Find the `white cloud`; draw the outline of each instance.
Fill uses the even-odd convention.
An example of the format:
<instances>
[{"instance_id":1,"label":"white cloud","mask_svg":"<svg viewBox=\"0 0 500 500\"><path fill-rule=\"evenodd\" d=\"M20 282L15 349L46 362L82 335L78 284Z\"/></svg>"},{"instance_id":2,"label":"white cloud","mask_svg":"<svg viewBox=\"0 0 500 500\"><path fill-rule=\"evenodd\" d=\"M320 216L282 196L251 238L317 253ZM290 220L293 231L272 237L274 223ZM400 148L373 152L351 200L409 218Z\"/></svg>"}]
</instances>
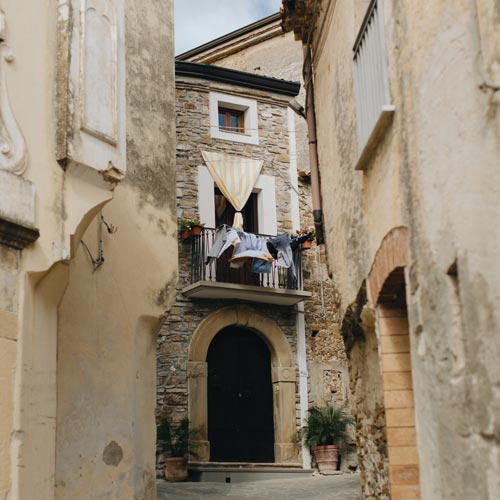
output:
<instances>
[{"instance_id":1,"label":"white cloud","mask_svg":"<svg viewBox=\"0 0 500 500\"><path fill-rule=\"evenodd\" d=\"M179 54L226 34L274 13L279 11L281 0L175 0L175 8L176 54Z\"/></svg>"}]
</instances>

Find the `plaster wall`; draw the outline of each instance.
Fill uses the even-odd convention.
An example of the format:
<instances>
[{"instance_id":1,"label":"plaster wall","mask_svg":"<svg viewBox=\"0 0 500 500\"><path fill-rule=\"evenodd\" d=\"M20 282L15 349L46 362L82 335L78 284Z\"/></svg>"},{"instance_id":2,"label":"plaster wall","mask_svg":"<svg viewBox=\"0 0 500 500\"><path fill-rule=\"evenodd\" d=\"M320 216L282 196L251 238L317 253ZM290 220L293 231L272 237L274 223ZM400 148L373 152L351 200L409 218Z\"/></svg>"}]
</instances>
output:
<instances>
[{"instance_id":1,"label":"plaster wall","mask_svg":"<svg viewBox=\"0 0 500 500\"><path fill-rule=\"evenodd\" d=\"M116 234L109 234L103 226L104 264L94 272L89 257L81 245L70 265L70 284L59 309L58 373L58 411L56 481L58 499L84 499L98 497L122 499L155 498L155 427L156 337L161 315L171 307L177 276L177 254L175 200L172 180L175 176L175 145L172 1L150 2L146 18L141 3L131 0L127 4L126 31L127 63L127 177L115 192L114 199L102 212L106 221L117 228ZM95 217L82 239L97 256L99 217ZM74 456L80 457L76 465Z\"/></svg>"},{"instance_id":2,"label":"plaster wall","mask_svg":"<svg viewBox=\"0 0 500 500\"><path fill-rule=\"evenodd\" d=\"M23 178L35 188L34 226L40 229L40 238L22 251L2 247L0 300L2 373L1 379L2 407L0 415L0 496L14 500L29 499L78 498L77 481L91 483L95 472L94 496L114 498L154 498L154 483L150 473L154 465L154 335L159 317L169 305L176 279L175 200L171 180L174 171L173 70L173 4L168 0L148 2L148 10L157 12L154 16L144 14L144 4L131 0L127 2L127 68L128 128L127 157L132 166L130 179L116 190L116 198L105 214L120 229L105 252L112 268L109 273L93 274L79 241L82 234L94 251L96 247L96 226L88 227L100 209L113 198L113 185L97 175L76 167L65 170L56 160L56 138L58 129L56 89L61 70L56 38L59 22L69 11L58 11L56 2L20 6L16 0L3 0L0 5L7 19L6 38L15 59L3 67L10 105L24 137L29 158ZM97 438L107 438L116 421L128 423L116 426L122 448L129 453L123 460L127 474L114 475L104 468L93 468L94 451L90 437L97 421L101 424ZM102 328L102 341L112 342L117 349L103 349L91 343L101 332L95 325ZM81 374L108 375L108 384L88 382ZM72 419L83 398L86 403L86 413ZM106 305L91 307L98 297L106 297ZM105 396L111 397L106 408L100 407ZM123 378L132 382L128 387L121 383ZM135 430L122 431L135 422ZM120 401L111 410L112 398ZM155 267L151 273L145 263ZM89 498L82 489L81 498ZM142 46L148 38L147 50ZM62 459L65 475L60 469Z\"/></svg>"},{"instance_id":3,"label":"plaster wall","mask_svg":"<svg viewBox=\"0 0 500 500\"><path fill-rule=\"evenodd\" d=\"M409 233L408 303L422 499L496 498L500 490L498 479L500 444L498 433L498 361L500 354L498 335L500 316L495 304L500 284L498 219L500 214L498 158L500 146L499 94L481 87L481 64L490 77L498 79L498 48L494 35L500 24L499 10L493 1L481 3L478 13L481 39L476 36L477 19L469 1L427 3L416 6L388 0L383 2L391 100L396 107L393 123L387 128L364 173L353 169L358 157L354 89L352 77L352 47L361 22L356 3L339 0L323 4L313 42L318 139L329 266L341 296L341 318L349 304L353 303L385 235L394 227L407 225Z\"/></svg>"}]
</instances>

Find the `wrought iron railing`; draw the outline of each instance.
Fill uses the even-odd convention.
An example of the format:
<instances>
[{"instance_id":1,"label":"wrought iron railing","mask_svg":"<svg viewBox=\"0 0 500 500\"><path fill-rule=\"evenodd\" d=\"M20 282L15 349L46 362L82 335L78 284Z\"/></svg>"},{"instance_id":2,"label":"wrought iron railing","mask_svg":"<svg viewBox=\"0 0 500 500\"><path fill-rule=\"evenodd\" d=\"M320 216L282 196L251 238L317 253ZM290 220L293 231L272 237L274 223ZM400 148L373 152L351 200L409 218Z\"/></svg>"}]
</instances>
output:
<instances>
[{"instance_id":1,"label":"wrought iron railing","mask_svg":"<svg viewBox=\"0 0 500 500\"><path fill-rule=\"evenodd\" d=\"M207 256L215 240L216 230L211 228L203 228L201 235L192 237L191 283L202 281L232 283L270 288L296 290L302 290L302 267L301 248L296 249L293 253L293 258L295 269L295 277L290 269L277 266L276 262L272 263L271 273L252 273L250 261L239 269L231 269L229 259L232 254L232 248L228 249L222 256L207 263ZM273 236L257 234L257 237L267 240Z\"/></svg>"}]
</instances>

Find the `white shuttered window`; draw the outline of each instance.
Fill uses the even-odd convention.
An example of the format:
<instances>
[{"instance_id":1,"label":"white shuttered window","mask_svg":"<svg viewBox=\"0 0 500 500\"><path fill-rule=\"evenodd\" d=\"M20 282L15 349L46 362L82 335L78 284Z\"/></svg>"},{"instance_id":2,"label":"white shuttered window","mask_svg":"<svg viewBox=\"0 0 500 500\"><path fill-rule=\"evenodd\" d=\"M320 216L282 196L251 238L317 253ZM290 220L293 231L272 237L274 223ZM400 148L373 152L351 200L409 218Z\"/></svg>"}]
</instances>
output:
<instances>
[{"instance_id":1,"label":"white shuttered window","mask_svg":"<svg viewBox=\"0 0 500 500\"><path fill-rule=\"evenodd\" d=\"M353 48L354 54L354 77L357 115L358 142L360 152L364 151L367 146L376 141L383 123L387 121L387 116L394 112L394 107L390 103L390 98L387 65L387 60L384 36L384 21L382 7L382 0L372 0L370 4Z\"/></svg>"}]
</instances>

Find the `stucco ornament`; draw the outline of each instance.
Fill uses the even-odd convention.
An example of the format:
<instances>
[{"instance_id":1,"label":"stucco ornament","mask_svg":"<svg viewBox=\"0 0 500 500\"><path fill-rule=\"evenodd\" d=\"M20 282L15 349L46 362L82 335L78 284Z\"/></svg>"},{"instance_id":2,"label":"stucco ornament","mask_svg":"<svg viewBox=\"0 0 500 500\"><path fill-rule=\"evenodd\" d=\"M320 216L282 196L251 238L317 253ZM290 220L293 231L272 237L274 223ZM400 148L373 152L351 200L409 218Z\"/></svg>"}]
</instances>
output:
<instances>
[{"instance_id":1,"label":"stucco ornament","mask_svg":"<svg viewBox=\"0 0 500 500\"><path fill-rule=\"evenodd\" d=\"M14 60L13 54L10 48L5 42L5 16L4 12L0 10L0 169L19 175L23 173L27 165L28 154L24 137L11 109L9 100L5 75L6 71L6 65Z\"/></svg>"}]
</instances>

